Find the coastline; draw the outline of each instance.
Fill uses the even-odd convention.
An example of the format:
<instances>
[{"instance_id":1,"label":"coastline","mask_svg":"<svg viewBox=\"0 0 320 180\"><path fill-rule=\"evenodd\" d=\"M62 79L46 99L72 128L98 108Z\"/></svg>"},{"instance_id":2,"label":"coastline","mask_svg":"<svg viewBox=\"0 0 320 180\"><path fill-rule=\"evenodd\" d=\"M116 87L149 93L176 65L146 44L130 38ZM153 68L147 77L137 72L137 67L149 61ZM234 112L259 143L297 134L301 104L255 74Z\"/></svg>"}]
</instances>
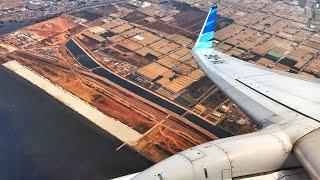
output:
<instances>
[{"instance_id":1,"label":"coastline","mask_svg":"<svg viewBox=\"0 0 320 180\"><path fill-rule=\"evenodd\" d=\"M137 141L143 136L139 133L126 125L115 119L107 116L83 100L76 96L42 76L25 66L16 61L10 61L2 64L2 66L18 75L44 91L73 110L86 118L98 126L112 135L116 137L123 142L133 147Z\"/></svg>"}]
</instances>

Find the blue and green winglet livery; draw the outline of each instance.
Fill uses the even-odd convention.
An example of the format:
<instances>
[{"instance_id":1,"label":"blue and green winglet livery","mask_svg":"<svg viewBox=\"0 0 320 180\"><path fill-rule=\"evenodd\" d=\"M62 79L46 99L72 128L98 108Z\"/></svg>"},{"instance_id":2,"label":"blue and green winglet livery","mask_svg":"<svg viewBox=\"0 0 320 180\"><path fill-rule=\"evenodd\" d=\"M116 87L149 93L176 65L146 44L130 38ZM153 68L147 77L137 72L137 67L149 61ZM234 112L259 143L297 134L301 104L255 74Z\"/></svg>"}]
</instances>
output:
<instances>
[{"instance_id":1,"label":"blue and green winglet livery","mask_svg":"<svg viewBox=\"0 0 320 180\"><path fill-rule=\"evenodd\" d=\"M213 47L213 43L214 33L216 28L217 14L217 6L213 6L210 10L207 17L205 22L199 35L198 39L194 48L198 49L199 48L211 48Z\"/></svg>"}]
</instances>

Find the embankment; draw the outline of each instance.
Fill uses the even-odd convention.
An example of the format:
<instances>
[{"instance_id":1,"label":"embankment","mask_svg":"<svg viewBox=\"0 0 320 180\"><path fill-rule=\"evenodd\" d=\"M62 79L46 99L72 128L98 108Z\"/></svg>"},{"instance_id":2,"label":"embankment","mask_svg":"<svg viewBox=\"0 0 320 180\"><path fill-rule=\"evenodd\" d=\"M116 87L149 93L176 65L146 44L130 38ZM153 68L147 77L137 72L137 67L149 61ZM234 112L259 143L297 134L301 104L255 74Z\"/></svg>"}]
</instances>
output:
<instances>
[{"instance_id":1,"label":"embankment","mask_svg":"<svg viewBox=\"0 0 320 180\"><path fill-rule=\"evenodd\" d=\"M42 76L25 66L16 61L10 61L3 64L4 67L10 70L46 92L73 110L77 112L98 126L119 139L124 142L130 145L134 145L135 142L140 139L142 135L136 131L126 125L115 119L107 116L83 100L64 89Z\"/></svg>"}]
</instances>

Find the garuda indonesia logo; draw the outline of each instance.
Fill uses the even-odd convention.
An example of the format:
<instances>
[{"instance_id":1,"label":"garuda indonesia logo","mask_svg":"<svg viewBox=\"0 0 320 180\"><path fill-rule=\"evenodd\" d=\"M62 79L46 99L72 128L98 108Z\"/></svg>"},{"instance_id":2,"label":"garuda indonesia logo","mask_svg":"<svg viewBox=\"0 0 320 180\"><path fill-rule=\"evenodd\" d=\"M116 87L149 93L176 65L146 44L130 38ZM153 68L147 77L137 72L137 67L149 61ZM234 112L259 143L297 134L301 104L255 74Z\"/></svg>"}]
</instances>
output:
<instances>
[{"instance_id":1,"label":"garuda indonesia logo","mask_svg":"<svg viewBox=\"0 0 320 180\"><path fill-rule=\"evenodd\" d=\"M221 57L217 55L213 55L211 54L209 55L204 55L208 60L214 64L223 64L227 63L225 60L221 59Z\"/></svg>"}]
</instances>

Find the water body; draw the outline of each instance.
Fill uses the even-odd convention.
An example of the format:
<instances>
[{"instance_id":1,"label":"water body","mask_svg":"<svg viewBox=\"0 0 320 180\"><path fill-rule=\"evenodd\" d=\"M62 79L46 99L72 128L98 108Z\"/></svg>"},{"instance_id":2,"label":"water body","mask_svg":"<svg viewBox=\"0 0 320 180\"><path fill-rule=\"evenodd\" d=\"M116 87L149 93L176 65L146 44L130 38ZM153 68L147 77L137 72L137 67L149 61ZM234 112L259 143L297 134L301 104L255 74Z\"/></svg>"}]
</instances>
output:
<instances>
[{"instance_id":1,"label":"water body","mask_svg":"<svg viewBox=\"0 0 320 180\"><path fill-rule=\"evenodd\" d=\"M6 21L7 22L2 22L2 24L0 24L0 35L12 32L18 29L26 26L37 22L41 20L42 19L28 19L30 20L20 21L10 21L12 22ZM42 18L45 19L47 18Z\"/></svg>"},{"instance_id":2,"label":"water body","mask_svg":"<svg viewBox=\"0 0 320 180\"><path fill-rule=\"evenodd\" d=\"M178 106L171 102L153 94L137 85L131 82L121 78L115 75L109 71L101 67L92 59L71 39L66 45L68 49L78 61L81 64L89 69L96 68L92 72L96 74L106 78L111 81L128 90L138 95L171 111L179 115L185 114L187 110L179 106ZM213 125L204 120L200 117L190 113L187 113L185 117L189 120L195 124L212 133L220 138L225 138L233 135L231 133L217 126L213 126Z\"/></svg>"},{"instance_id":3,"label":"water body","mask_svg":"<svg viewBox=\"0 0 320 180\"><path fill-rule=\"evenodd\" d=\"M122 142L99 128L77 113L73 111L50 96L40 89L34 86L20 77L0 66L0 82L1 86L0 91L0 179L8 179L12 180L19 179L33 179L37 180L48 179L56 180L89 179L107 179L141 171L154 164L126 146L117 151L116 148L120 146ZM0 35L11 32L22 27L36 22L37 20L31 21L13 22L0 28Z\"/></svg>"}]
</instances>

